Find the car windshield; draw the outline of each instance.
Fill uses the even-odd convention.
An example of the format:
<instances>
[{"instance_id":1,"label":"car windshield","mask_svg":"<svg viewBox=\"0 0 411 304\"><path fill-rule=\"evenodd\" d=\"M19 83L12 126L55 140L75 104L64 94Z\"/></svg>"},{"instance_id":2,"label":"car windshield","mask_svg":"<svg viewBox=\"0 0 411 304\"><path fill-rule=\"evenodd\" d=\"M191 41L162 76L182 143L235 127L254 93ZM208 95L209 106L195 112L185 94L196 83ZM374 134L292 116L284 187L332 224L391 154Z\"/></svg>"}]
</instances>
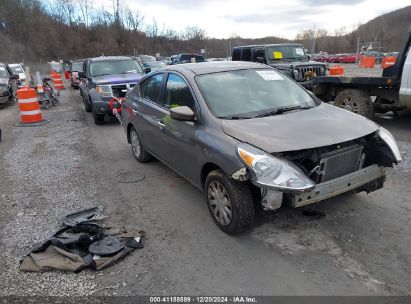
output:
<instances>
[{"instance_id":1,"label":"car windshield","mask_svg":"<svg viewBox=\"0 0 411 304\"><path fill-rule=\"evenodd\" d=\"M3 77L8 77L7 70L6 72L6 67L2 65L0 65L0 76Z\"/></svg>"},{"instance_id":2,"label":"car windshield","mask_svg":"<svg viewBox=\"0 0 411 304\"><path fill-rule=\"evenodd\" d=\"M287 77L272 69L266 69L256 70L243 70L222 72L197 76L196 81L209 107L216 117L229 119L252 118L259 116L265 116L276 111L293 108L308 108L316 105L316 101L303 88Z\"/></svg>"},{"instance_id":3,"label":"car windshield","mask_svg":"<svg viewBox=\"0 0 411 304\"><path fill-rule=\"evenodd\" d=\"M83 71L83 62L75 62L77 63L73 63L72 67L72 71L76 72Z\"/></svg>"},{"instance_id":4,"label":"car windshield","mask_svg":"<svg viewBox=\"0 0 411 304\"><path fill-rule=\"evenodd\" d=\"M278 46L271 46L266 49L268 59L273 61L286 59L301 60L306 59L306 55L303 47L299 45L280 45Z\"/></svg>"},{"instance_id":5,"label":"car windshield","mask_svg":"<svg viewBox=\"0 0 411 304\"><path fill-rule=\"evenodd\" d=\"M90 64L90 75L94 77L105 75L118 74L142 74L143 72L139 64L134 60L115 60L95 61Z\"/></svg>"},{"instance_id":6,"label":"car windshield","mask_svg":"<svg viewBox=\"0 0 411 304\"><path fill-rule=\"evenodd\" d=\"M10 70L11 69L13 74L17 74L24 73L24 72L20 65L9 65Z\"/></svg>"}]
</instances>

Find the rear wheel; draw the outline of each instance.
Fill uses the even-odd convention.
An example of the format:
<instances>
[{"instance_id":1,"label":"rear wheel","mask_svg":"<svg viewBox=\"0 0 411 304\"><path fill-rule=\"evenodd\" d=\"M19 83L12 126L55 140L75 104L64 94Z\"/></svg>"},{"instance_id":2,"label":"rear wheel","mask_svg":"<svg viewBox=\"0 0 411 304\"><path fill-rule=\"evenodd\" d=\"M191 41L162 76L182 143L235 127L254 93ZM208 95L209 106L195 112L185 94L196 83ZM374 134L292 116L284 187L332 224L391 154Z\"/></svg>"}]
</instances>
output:
<instances>
[{"instance_id":1,"label":"rear wheel","mask_svg":"<svg viewBox=\"0 0 411 304\"><path fill-rule=\"evenodd\" d=\"M219 228L226 233L231 234L237 234L252 223L254 219L254 207L252 194L247 184L243 182L239 182L229 178L220 170L214 170L207 176L205 184L205 189L207 204L211 215L214 221Z\"/></svg>"},{"instance_id":2,"label":"rear wheel","mask_svg":"<svg viewBox=\"0 0 411 304\"><path fill-rule=\"evenodd\" d=\"M130 137L131 147L134 155L136 159L140 162L146 162L151 161L152 157L144 148L140 140L136 130L134 127L131 127L130 132Z\"/></svg>"},{"instance_id":3,"label":"rear wheel","mask_svg":"<svg viewBox=\"0 0 411 304\"><path fill-rule=\"evenodd\" d=\"M372 118L374 113L373 105L370 96L365 92L361 90L355 89L347 89L340 92L337 96L335 100L335 105L346 110L359 114L368 118Z\"/></svg>"}]
</instances>

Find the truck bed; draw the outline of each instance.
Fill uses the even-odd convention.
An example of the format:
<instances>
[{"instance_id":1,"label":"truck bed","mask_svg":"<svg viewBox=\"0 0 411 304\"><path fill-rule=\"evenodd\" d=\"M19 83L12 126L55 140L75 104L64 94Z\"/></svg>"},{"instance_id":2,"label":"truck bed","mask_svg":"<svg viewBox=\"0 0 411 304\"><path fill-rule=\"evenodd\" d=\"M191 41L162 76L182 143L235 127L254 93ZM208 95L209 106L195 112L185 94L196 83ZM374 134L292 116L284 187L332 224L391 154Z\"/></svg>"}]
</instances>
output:
<instances>
[{"instance_id":1,"label":"truck bed","mask_svg":"<svg viewBox=\"0 0 411 304\"><path fill-rule=\"evenodd\" d=\"M352 87L385 87L387 86L394 87L397 85L398 79L394 78L386 77L353 77L325 76L322 76L313 78L313 83L314 87L317 86L329 85L333 86Z\"/></svg>"}]
</instances>

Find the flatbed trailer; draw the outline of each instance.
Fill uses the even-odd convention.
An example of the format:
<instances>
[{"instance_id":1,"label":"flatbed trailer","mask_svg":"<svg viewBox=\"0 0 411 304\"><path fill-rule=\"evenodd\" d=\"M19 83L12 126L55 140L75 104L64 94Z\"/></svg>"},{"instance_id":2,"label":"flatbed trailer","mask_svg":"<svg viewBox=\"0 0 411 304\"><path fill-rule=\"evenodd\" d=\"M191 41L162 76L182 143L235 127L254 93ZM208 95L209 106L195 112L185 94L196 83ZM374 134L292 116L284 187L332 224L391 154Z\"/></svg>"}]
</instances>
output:
<instances>
[{"instance_id":1,"label":"flatbed trailer","mask_svg":"<svg viewBox=\"0 0 411 304\"><path fill-rule=\"evenodd\" d=\"M407 109L411 109L411 54L410 50L411 38L411 25L408 30L402 47L399 53L395 64L384 69L381 77L346 77L328 76L314 77L312 89L314 94L319 98L326 102L334 101L334 105L370 118L376 113L385 113L389 111L396 113L401 110Z\"/></svg>"}]
</instances>

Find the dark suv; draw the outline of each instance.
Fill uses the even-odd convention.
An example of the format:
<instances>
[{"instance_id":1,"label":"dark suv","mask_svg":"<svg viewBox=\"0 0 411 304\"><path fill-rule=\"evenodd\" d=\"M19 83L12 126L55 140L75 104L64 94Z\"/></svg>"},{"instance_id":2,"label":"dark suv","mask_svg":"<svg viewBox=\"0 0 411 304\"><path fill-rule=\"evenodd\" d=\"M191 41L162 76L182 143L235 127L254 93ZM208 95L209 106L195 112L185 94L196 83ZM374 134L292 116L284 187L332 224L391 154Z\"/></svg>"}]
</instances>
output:
<instances>
[{"instance_id":1,"label":"dark suv","mask_svg":"<svg viewBox=\"0 0 411 304\"><path fill-rule=\"evenodd\" d=\"M17 85L18 75L12 75L7 68L6 64L0 63L0 104L3 103L13 100L14 100L17 87Z\"/></svg>"},{"instance_id":2,"label":"dark suv","mask_svg":"<svg viewBox=\"0 0 411 304\"><path fill-rule=\"evenodd\" d=\"M114 98L124 98L129 89L133 88L144 75L143 69L137 61L131 57L116 56L106 57L99 57L86 59L83 64L83 71L78 72L79 78L82 79L80 83L80 93L83 98L86 112L92 112L94 120L97 125L104 123L105 114L112 115L112 110L110 107L110 101Z\"/></svg>"},{"instance_id":3,"label":"dark suv","mask_svg":"<svg viewBox=\"0 0 411 304\"><path fill-rule=\"evenodd\" d=\"M196 63L200 62L204 62L204 56L200 55L192 54L179 54L172 59L172 63L173 65L175 64L192 63L192 59L194 58Z\"/></svg>"},{"instance_id":4,"label":"dark suv","mask_svg":"<svg viewBox=\"0 0 411 304\"><path fill-rule=\"evenodd\" d=\"M306 55L303 45L299 44L270 44L268 45L257 45L241 46L233 48L232 59L234 61L248 61L264 63L275 68L286 75L306 86L310 84L311 79L316 76L322 76L326 75L327 68L327 64L311 61L308 55Z\"/></svg>"}]
</instances>

